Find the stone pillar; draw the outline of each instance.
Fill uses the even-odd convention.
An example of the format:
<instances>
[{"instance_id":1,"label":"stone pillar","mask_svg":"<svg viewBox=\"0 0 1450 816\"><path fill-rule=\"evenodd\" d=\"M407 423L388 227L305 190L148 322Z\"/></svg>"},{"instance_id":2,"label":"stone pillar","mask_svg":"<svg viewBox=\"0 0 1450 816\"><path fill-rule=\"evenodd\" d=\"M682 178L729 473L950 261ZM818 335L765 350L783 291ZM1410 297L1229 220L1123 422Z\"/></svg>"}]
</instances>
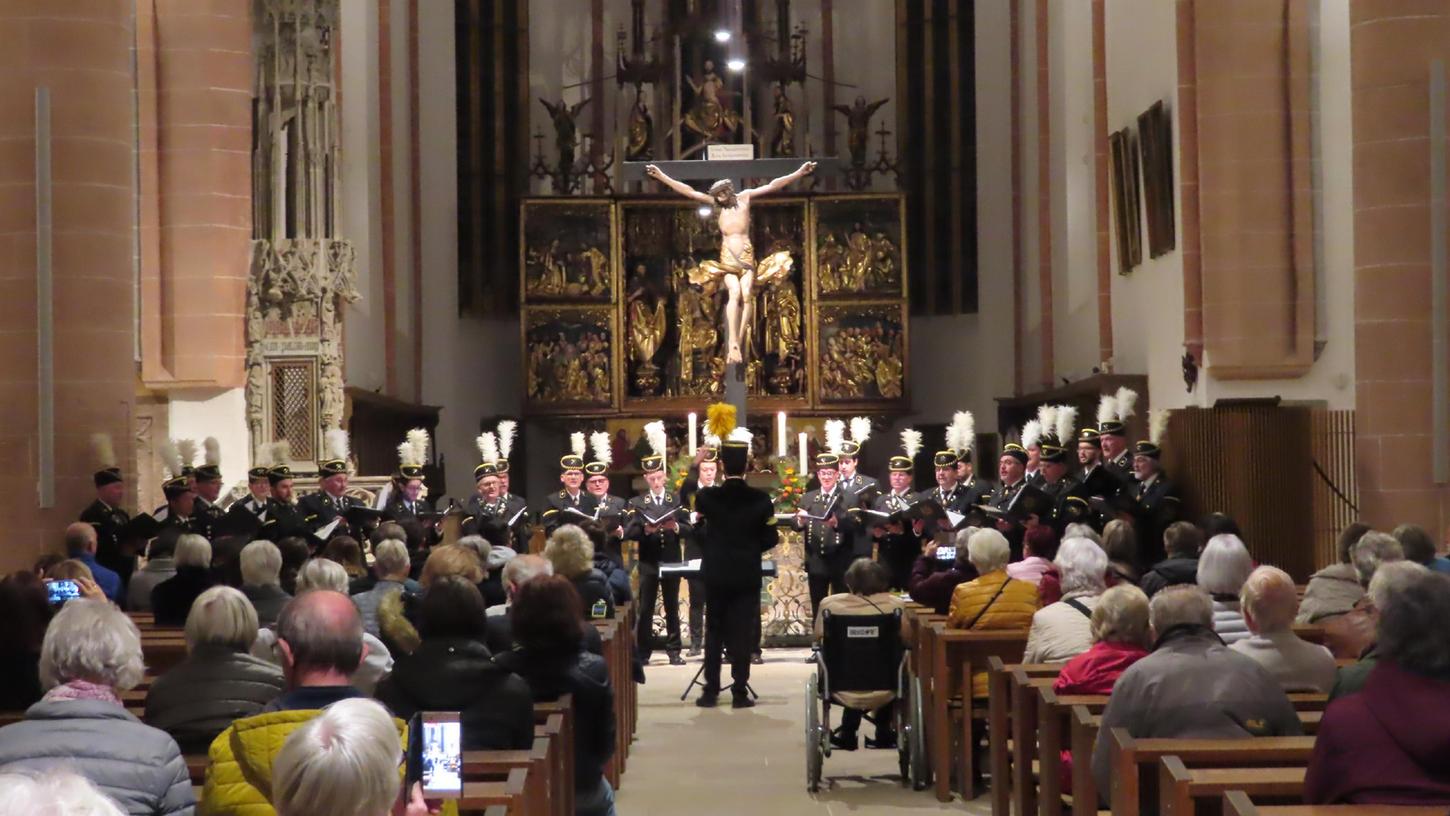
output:
<instances>
[{"instance_id":1,"label":"stone pillar","mask_svg":"<svg viewBox=\"0 0 1450 816\"><path fill-rule=\"evenodd\" d=\"M1432 455L1429 64L1433 59L1450 60L1450 7L1441 2L1352 0L1350 8L1354 179L1356 453L1361 519L1380 528L1411 521L1443 535L1447 521L1447 491L1432 481Z\"/></svg>"},{"instance_id":2,"label":"stone pillar","mask_svg":"<svg viewBox=\"0 0 1450 816\"><path fill-rule=\"evenodd\" d=\"M134 392L133 244L134 202L131 3L84 3L73 0L8 0L0 5L0 259L0 414L0 518L5 520L5 543L0 549L0 568L7 572L30 565L40 552L59 548L61 530L92 499L90 433L110 432L123 467L128 460ZM49 88L51 111L53 333L55 506L39 507L39 387L38 380L35 89Z\"/></svg>"}]
</instances>

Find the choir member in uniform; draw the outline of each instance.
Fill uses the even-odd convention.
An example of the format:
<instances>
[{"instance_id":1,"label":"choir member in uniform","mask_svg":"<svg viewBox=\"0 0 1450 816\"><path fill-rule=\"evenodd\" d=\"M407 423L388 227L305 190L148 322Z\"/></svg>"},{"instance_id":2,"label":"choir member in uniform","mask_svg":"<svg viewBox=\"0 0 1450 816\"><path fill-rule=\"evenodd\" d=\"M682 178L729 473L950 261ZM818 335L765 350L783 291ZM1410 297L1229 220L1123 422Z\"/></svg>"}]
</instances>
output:
<instances>
[{"instance_id":1,"label":"choir member in uniform","mask_svg":"<svg viewBox=\"0 0 1450 816\"><path fill-rule=\"evenodd\" d=\"M823 451L815 457L816 476L820 487L805 493L791 522L793 528L802 532L813 620L821 601L829 594L848 591L844 583L845 570L854 558L851 542L855 527L848 512L852 506L852 497L840 488L838 482L838 455Z\"/></svg>"},{"instance_id":2,"label":"choir member in uniform","mask_svg":"<svg viewBox=\"0 0 1450 816\"><path fill-rule=\"evenodd\" d=\"M130 515L120 506L125 494L125 481L117 462L111 437L106 434L93 434L92 443L99 468L92 474L96 499L80 513L78 520L92 525L96 529L97 542L96 561L119 575L124 586L135 567L135 554L129 549L134 543L122 540L123 530L130 521Z\"/></svg>"},{"instance_id":3,"label":"choir member in uniform","mask_svg":"<svg viewBox=\"0 0 1450 816\"><path fill-rule=\"evenodd\" d=\"M560 459L562 490L549 494L539 515L539 520L547 537L563 524L576 523L583 517L594 518L595 499L582 489L584 474L585 435L581 432L576 432L571 435L572 452Z\"/></svg>"},{"instance_id":4,"label":"choir member in uniform","mask_svg":"<svg viewBox=\"0 0 1450 816\"><path fill-rule=\"evenodd\" d=\"M703 558L703 550L698 521L695 499L699 489L716 486L719 470L719 446L707 444L697 448L696 460L680 489L680 500L688 511L687 519L692 525L684 534L684 559L689 560ZM701 654L704 641L705 585L701 578L689 578L687 582L690 601L689 614L690 648L687 655L693 657Z\"/></svg>"},{"instance_id":5,"label":"choir member in uniform","mask_svg":"<svg viewBox=\"0 0 1450 816\"><path fill-rule=\"evenodd\" d=\"M869 438L871 427L869 417L853 417L849 422L850 437L841 440L838 451L838 487L851 497L851 506L856 507L870 507L881 492L877 479L858 473L860 451L865 441ZM873 541L870 530L861 525L856 525L856 532L852 535L854 557L872 557Z\"/></svg>"},{"instance_id":6,"label":"choir member in uniform","mask_svg":"<svg viewBox=\"0 0 1450 816\"><path fill-rule=\"evenodd\" d=\"M592 512L595 518L606 525L606 542L605 553L620 570L624 568L622 547L625 536L624 523L627 508L625 499L611 494L608 473L612 460L612 439L606 431L598 431L591 434L590 442L595 458L584 466L585 489L594 500L595 506Z\"/></svg>"},{"instance_id":7,"label":"choir member in uniform","mask_svg":"<svg viewBox=\"0 0 1450 816\"><path fill-rule=\"evenodd\" d=\"M1026 467L1028 460L1028 455L1023 445L1008 442L999 458L999 485L994 491L988 503L991 507L1005 511L1019 492L1026 486ZM1022 538L1024 531L1021 525L1007 519L997 519L996 528L1006 536L1014 554L1014 560L1020 558Z\"/></svg>"},{"instance_id":8,"label":"choir member in uniform","mask_svg":"<svg viewBox=\"0 0 1450 816\"><path fill-rule=\"evenodd\" d=\"M1052 518L1037 518L1039 523L1052 525L1060 538L1067 524L1086 520L1088 506L1081 484L1072 474L1076 457L1068 446L1075 437L1076 409L1070 405L1057 406L1055 428L1041 437L1041 469L1044 479L1041 489L1053 500Z\"/></svg>"},{"instance_id":9,"label":"choir member in uniform","mask_svg":"<svg viewBox=\"0 0 1450 816\"><path fill-rule=\"evenodd\" d=\"M272 459L270 455L264 456L259 453L248 472L248 495L233 503L228 512L248 512L259 518L266 509L267 501L272 496L269 477Z\"/></svg>"},{"instance_id":10,"label":"choir member in uniform","mask_svg":"<svg viewBox=\"0 0 1450 816\"><path fill-rule=\"evenodd\" d=\"M307 530L314 533L330 524L341 515L344 521L331 530L334 535L345 531L347 510L364 504L359 499L346 495L349 480L348 459L350 446L347 433L340 429L330 429L324 433L328 458L318 462L319 480L319 492L307 495L298 501L297 509Z\"/></svg>"},{"instance_id":11,"label":"choir member in uniform","mask_svg":"<svg viewBox=\"0 0 1450 816\"><path fill-rule=\"evenodd\" d=\"M946 448L955 452L957 459L957 484L966 495L964 503L968 508L987 503L995 487L989 479L978 478L975 474L972 459L972 452L975 447L975 422L973 414L968 411L956 411L946 430Z\"/></svg>"},{"instance_id":12,"label":"choir member in uniform","mask_svg":"<svg viewBox=\"0 0 1450 816\"><path fill-rule=\"evenodd\" d=\"M517 421L505 419L500 421L497 426L497 440L499 455L496 465L496 471L499 482L499 496L504 500L507 519L514 520L510 527L516 551L522 553L528 550L533 529L528 509L528 502L525 497L511 492L509 459L517 430Z\"/></svg>"},{"instance_id":13,"label":"choir member in uniform","mask_svg":"<svg viewBox=\"0 0 1450 816\"><path fill-rule=\"evenodd\" d=\"M1114 395L1101 396L1098 410L1100 439L1104 466L1115 472L1125 483L1133 481L1133 469L1127 441L1127 420L1134 414L1138 395L1131 389L1122 386Z\"/></svg>"},{"instance_id":14,"label":"choir member in uniform","mask_svg":"<svg viewBox=\"0 0 1450 816\"><path fill-rule=\"evenodd\" d=\"M427 461L430 442L428 431L418 428L409 431L404 442L398 445L399 467L392 480L398 489L393 491L383 509L386 517L396 522L417 521L419 515L431 513L431 504L423 494L426 481L424 467Z\"/></svg>"},{"instance_id":15,"label":"choir member in uniform","mask_svg":"<svg viewBox=\"0 0 1450 816\"><path fill-rule=\"evenodd\" d=\"M1102 446L1100 432L1096 427L1085 427L1078 433L1077 441L1078 478L1084 482L1091 477L1094 471L1103 466Z\"/></svg>"},{"instance_id":16,"label":"choir member in uniform","mask_svg":"<svg viewBox=\"0 0 1450 816\"><path fill-rule=\"evenodd\" d=\"M629 501L625 538L638 541L639 601L636 641L642 663L648 664L654 646L653 627L656 597L661 595L666 626L665 648L671 665L683 665L679 610L679 575L660 576L660 564L683 561L681 543L690 526L679 495L668 489L665 468L666 434L663 422L655 421L645 425L644 432L652 453L642 458L641 463L647 490Z\"/></svg>"},{"instance_id":17,"label":"choir member in uniform","mask_svg":"<svg viewBox=\"0 0 1450 816\"><path fill-rule=\"evenodd\" d=\"M1181 501L1176 488L1167 478L1161 467L1161 440L1168 418L1168 411L1152 411L1150 415L1148 440L1139 441L1134 447L1133 468L1137 481L1131 492L1136 501L1133 512L1138 541L1140 567L1155 564L1165 557L1163 534L1166 528L1181 517Z\"/></svg>"},{"instance_id":18,"label":"choir member in uniform","mask_svg":"<svg viewBox=\"0 0 1450 816\"><path fill-rule=\"evenodd\" d=\"M225 514L218 505L223 483L222 474L220 470L220 455L219 442L213 437L208 437L203 441L204 457L203 464L193 469L191 474L192 486L195 497L193 512L193 526L195 531L209 539L215 537L214 528Z\"/></svg>"},{"instance_id":19,"label":"choir member in uniform","mask_svg":"<svg viewBox=\"0 0 1450 816\"><path fill-rule=\"evenodd\" d=\"M187 440L175 441L167 439L161 443L159 452L168 476L163 480L162 488L166 504L159 507L151 514L163 529L174 528L186 533L196 532L192 519L195 496L192 486L191 467L186 462L184 450L189 449L194 450L195 444Z\"/></svg>"},{"instance_id":20,"label":"choir member in uniform","mask_svg":"<svg viewBox=\"0 0 1450 816\"><path fill-rule=\"evenodd\" d=\"M301 535L305 532L302 521L302 515L294 499L294 485L293 474L288 463L290 457L288 444L284 441L274 445L274 463L268 474L270 493L264 513L263 535L267 540L279 541L285 537Z\"/></svg>"},{"instance_id":21,"label":"choir member in uniform","mask_svg":"<svg viewBox=\"0 0 1450 816\"><path fill-rule=\"evenodd\" d=\"M871 533L877 544L879 562L885 566L890 577L890 588L904 591L908 586L912 567L921 550L921 539L909 522L899 520L871 526ZM871 508L877 512L894 515L904 512L916 502L912 481L915 457L921 446L921 433L909 428L901 433L904 455L891 456L888 465L889 490L876 497Z\"/></svg>"}]
</instances>

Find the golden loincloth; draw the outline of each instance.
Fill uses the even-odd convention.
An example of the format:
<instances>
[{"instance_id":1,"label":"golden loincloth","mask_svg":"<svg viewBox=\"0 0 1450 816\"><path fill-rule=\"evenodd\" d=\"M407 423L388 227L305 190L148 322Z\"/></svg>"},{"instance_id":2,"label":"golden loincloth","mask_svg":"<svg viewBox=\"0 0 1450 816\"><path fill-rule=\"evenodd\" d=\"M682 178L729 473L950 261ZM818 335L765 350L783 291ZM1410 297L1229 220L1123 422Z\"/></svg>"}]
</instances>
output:
<instances>
[{"instance_id":1,"label":"golden loincloth","mask_svg":"<svg viewBox=\"0 0 1450 816\"><path fill-rule=\"evenodd\" d=\"M770 254L757 265L752 243L747 239L741 252L737 254L731 251L722 243L719 261L704 260L689 271L690 282L702 286L708 294L713 294L719 286L719 281L728 275L739 277L749 271L754 271L754 283L762 288L789 275L793 267L793 259L788 250L779 250Z\"/></svg>"}]
</instances>

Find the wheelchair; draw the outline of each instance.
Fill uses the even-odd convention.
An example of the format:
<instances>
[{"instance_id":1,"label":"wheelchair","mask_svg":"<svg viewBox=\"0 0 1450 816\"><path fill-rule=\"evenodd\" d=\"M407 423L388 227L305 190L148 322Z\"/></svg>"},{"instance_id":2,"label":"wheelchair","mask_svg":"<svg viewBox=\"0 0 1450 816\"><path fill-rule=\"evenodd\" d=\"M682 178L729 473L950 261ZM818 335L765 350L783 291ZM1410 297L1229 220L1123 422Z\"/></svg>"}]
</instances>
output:
<instances>
[{"instance_id":1,"label":"wheelchair","mask_svg":"<svg viewBox=\"0 0 1450 816\"><path fill-rule=\"evenodd\" d=\"M901 637L902 612L871 615L834 615L828 610L822 612L824 636L815 657L816 669L807 680L805 697L806 711L805 745L807 789L813 793L820 791L824 760L831 755L831 706L843 704L833 699L840 692L890 691L896 696L890 705L897 738L898 763L903 783L921 791L928 784L923 710L918 686L909 678L904 644ZM878 714L863 710L864 720L875 724Z\"/></svg>"}]
</instances>

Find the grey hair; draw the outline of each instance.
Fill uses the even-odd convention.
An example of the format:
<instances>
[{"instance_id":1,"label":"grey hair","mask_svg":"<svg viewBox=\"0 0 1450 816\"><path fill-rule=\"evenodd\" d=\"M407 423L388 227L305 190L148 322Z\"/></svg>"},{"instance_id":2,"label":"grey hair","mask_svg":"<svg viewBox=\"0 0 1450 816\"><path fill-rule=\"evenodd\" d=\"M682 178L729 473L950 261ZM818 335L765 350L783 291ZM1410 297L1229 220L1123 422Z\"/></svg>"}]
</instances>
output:
<instances>
[{"instance_id":1,"label":"grey hair","mask_svg":"<svg viewBox=\"0 0 1450 816\"><path fill-rule=\"evenodd\" d=\"M1381 564L1370 580L1367 595L1377 610L1384 610L1391 599L1417 580L1430 572L1428 568L1416 562L1402 559Z\"/></svg>"},{"instance_id":2,"label":"grey hair","mask_svg":"<svg viewBox=\"0 0 1450 816\"><path fill-rule=\"evenodd\" d=\"M1006 566L1010 557L1010 547L1005 537L997 530L988 528L979 530L972 535L968 542L969 559L982 575L1002 569Z\"/></svg>"},{"instance_id":3,"label":"grey hair","mask_svg":"<svg viewBox=\"0 0 1450 816\"><path fill-rule=\"evenodd\" d=\"M39 673L43 685L48 688L78 679L125 690L135 687L144 675L143 653L138 629L131 619L108 601L79 599L68 602L51 621L45 633L40 656Z\"/></svg>"},{"instance_id":4,"label":"grey hair","mask_svg":"<svg viewBox=\"0 0 1450 816\"><path fill-rule=\"evenodd\" d=\"M189 651L206 644L225 646L239 652L249 652L256 640L259 626L256 610L248 598L237 589L227 586L214 586L201 593L193 603L186 619L184 632Z\"/></svg>"},{"instance_id":5,"label":"grey hair","mask_svg":"<svg viewBox=\"0 0 1450 816\"><path fill-rule=\"evenodd\" d=\"M0 772L0 814L46 814L50 816L126 816L126 812L82 775L62 767L53 767L41 773L23 769L10 769Z\"/></svg>"},{"instance_id":6,"label":"grey hair","mask_svg":"<svg viewBox=\"0 0 1450 816\"><path fill-rule=\"evenodd\" d=\"M1240 592L1241 611L1251 617L1259 632L1272 633L1285 631L1291 628L1298 609L1297 591L1292 577L1281 569L1271 566L1260 566L1254 570L1245 581Z\"/></svg>"},{"instance_id":7,"label":"grey hair","mask_svg":"<svg viewBox=\"0 0 1450 816\"><path fill-rule=\"evenodd\" d=\"M332 560L318 557L311 559L305 563L299 571L296 580L296 589L299 594L309 590L329 590L348 595L349 579L343 566Z\"/></svg>"},{"instance_id":8,"label":"grey hair","mask_svg":"<svg viewBox=\"0 0 1450 816\"><path fill-rule=\"evenodd\" d=\"M1364 534L1351 548L1351 559L1362 586L1368 586L1378 568L1384 563L1405 560L1404 552L1399 542L1391 535L1376 531L1371 531Z\"/></svg>"},{"instance_id":9,"label":"grey hair","mask_svg":"<svg viewBox=\"0 0 1450 816\"><path fill-rule=\"evenodd\" d=\"M381 704L371 699L357 698L333 703L288 736L273 762L273 803L278 816L297 816L328 813L370 815L388 813L398 796L400 785L398 766L403 747L396 723Z\"/></svg>"},{"instance_id":10,"label":"grey hair","mask_svg":"<svg viewBox=\"0 0 1450 816\"><path fill-rule=\"evenodd\" d=\"M1237 596L1253 568L1252 559L1244 543L1238 536L1231 534L1220 534L1209 539L1200 556L1196 572L1197 585L1207 593Z\"/></svg>"},{"instance_id":11,"label":"grey hair","mask_svg":"<svg viewBox=\"0 0 1450 816\"><path fill-rule=\"evenodd\" d=\"M384 577L401 575L406 577L410 569L411 564L409 555L405 543L394 539L388 539L379 543L374 549L376 572L380 578Z\"/></svg>"},{"instance_id":12,"label":"grey hair","mask_svg":"<svg viewBox=\"0 0 1450 816\"><path fill-rule=\"evenodd\" d=\"M210 543L205 537L195 534L184 534L178 539L174 559L177 567L189 566L206 568L210 567L212 558L212 547Z\"/></svg>"},{"instance_id":13,"label":"grey hair","mask_svg":"<svg viewBox=\"0 0 1450 816\"><path fill-rule=\"evenodd\" d=\"M242 550L239 557L240 568L244 585L256 586L279 585L282 556L277 546L270 541L264 540L256 540L246 545Z\"/></svg>"},{"instance_id":14,"label":"grey hair","mask_svg":"<svg viewBox=\"0 0 1450 816\"><path fill-rule=\"evenodd\" d=\"M1090 630L1094 641L1137 644L1145 647L1149 645L1149 599L1142 590L1130 584L1121 584L1106 590L1099 598L1092 611L1090 618Z\"/></svg>"},{"instance_id":15,"label":"grey hair","mask_svg":"<svg viewBox=\"0 0 1450 816\"><path fill-rule=\"evenodd\" d=\"M549 538L542 554L552 562L556 574L571 578L588 572L593 566L593 545L585 531L576 525L568 524L558 527Z\"/></svg>"},{"instance_id":16,"label":"grey hair","mask_svg":"<svg viewBox=\"0 0 1450 816\"><path fill-rule=\"evenodd\" d=\"M1101 545L1102 539L1098 532L1088 525L1081 523L1071 523L1064 528L1063 539L1077 538L1081 538L1089 540L1096 544Z\"/></svg>"},{"instance_id":17,"label":"grey hair","mask_svg":"<svg viewBox=\"0 0 1450 816\"><path fill-rule=\"evenodd\" d=\"M520 555L511 560L503 567L502 580L505 586L523 586L538 577L554 575L554 570L552 562L540 556L532 555Z\"/></svg>"},{"instance_id":18,"label":"grey hair","mask_svg":"<svg viewBox=\"0 0 1450 816\"><path fill-rule=\"evenodd\" d=\"M1213 624L1213 611L1212 600L1208 593L1196 586L1188 585L1178 585L1165 588L1154 595L1150 602L1150 622L1156 636L1160 636L1174 626L1192 624L1211 628Z\"/></svg>"},{"instance_id":19,"label":"grey hair","mask_svg":"<svg viewBox=\"0 0 1450 816\"><path fill-rule=\"evenodd\" d=\"M488 567L489 557L491 555L492 547L486 539L480 535L468 535L460 538L457 543L472 550L477 553L480 563L486 568Z\"/></svg>"},{"instance_id":20,"label":"grey hair","mask_svg":"<svg viewBox=\"0 0 1450 816\"><path fill-rule=\"evenodd\" d=\"M1074 592L1081 594L1101 594L1106 588L1105 580L1109 557L1099 545L1088 539L1072 537L1062 542L1053 563L1060 569L1061 589L1064 595Z\"/></svg>"}]
</instances>

